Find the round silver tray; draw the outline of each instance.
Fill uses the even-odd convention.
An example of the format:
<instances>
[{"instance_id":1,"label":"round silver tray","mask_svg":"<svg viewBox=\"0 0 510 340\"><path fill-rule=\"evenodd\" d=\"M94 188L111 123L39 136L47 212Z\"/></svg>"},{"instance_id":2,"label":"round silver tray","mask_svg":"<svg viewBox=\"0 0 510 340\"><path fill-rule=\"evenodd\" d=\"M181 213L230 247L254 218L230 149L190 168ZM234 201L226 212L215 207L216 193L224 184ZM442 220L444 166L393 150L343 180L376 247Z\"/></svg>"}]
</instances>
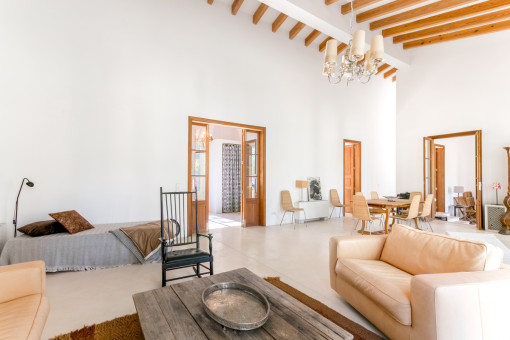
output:
<instances>
[{"instance_id":1,"label":"round silver tray","mask_svg":"<svg viewBox=\"0 0 510 340\"><path fill-rule=\"evenodd\" d=\"M238 330L251 330L262 326L267 320L269 316L270 306L265 296L260 293L256 290L243 284L231 282L224 282L209 286L202 294L202 303L207 314L217 322L226 327Z\"/></svg>"}]
</instances>

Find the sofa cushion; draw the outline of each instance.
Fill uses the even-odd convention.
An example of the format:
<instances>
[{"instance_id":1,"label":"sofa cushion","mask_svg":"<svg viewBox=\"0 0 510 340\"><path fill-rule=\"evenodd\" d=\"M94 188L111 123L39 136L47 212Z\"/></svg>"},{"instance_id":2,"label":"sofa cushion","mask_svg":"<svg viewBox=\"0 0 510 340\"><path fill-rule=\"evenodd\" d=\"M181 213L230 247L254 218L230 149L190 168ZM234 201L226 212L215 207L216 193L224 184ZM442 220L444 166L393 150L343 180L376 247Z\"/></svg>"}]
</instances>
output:
<instances>
[{"instance_id":1,"label":"sofa cushion","mask_svg":"<svg viewBox=\"0 0 510 340\"><path fill-rule=\"evenodd\" d=\"M401 225L394 225L390 234L387 239L381 254L381 260L386 262L413 275L440 273L481 271L498 269L501 263L502 257L502 253L491 247L481 242L457 239L440 234L425 232Z\"/></svg>"},{"instance_id":2,"label":"sofa cushion","mask_svg":"<svg viewBox=\"0 0 510 340\"><path fill-rule=\"evenodd\" d=\"M38 294L34 294L0 304L0 339L27 339L31 333L32 328L42 301L44 295Z\"/></svg>"},{"instance_id":3,"label":"sofa cushion","mask_svg":"<svg viewBox=\"0 0 510 340\"><path fill-rule=\"evenodd\" d=\"M413 276L385 262L376 260L342 259L338 259L335 270L339 277L358 289L362 293L376 304L395 320L404 325L411 325L410 286L411 279Z\"/></svg>"}]
</instances>

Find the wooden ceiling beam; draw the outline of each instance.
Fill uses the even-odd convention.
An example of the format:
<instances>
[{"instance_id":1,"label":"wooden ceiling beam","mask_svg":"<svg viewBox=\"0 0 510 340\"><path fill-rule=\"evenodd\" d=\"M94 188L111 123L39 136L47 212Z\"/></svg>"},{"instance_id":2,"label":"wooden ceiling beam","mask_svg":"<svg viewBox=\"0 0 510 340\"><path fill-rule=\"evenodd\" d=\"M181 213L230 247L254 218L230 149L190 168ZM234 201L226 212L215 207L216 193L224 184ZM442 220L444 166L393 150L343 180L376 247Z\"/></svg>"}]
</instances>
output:
<instances>
[{"instance_id":1,"label":"wooden ceiling beam","mask_svg":"<svg viewBox=\"0 0 510 340\"><path fill-rule=\"evenodd\" d=\"M344 43L340 43L337 47L337 55L340 55L343 51L347 49L348 45Z\"/></svg>"},{"instance_id":2,"label":"wooden ceiling beam","mask_svg":"<svg viewBox=\"0 0 510 340\"><path fill-rule=\"evenodd\" d=\"M273 23L272 26L272 32L276 32L288 17L286 14L282 13L280 13Z\"/></svg>"},{"instance_id":3,"label":"wooden ceiling beam","mask_svg":"<svg viewBox=\"0 0 510 340\"><path fill-rule=\"evenodd\" d=\"M352 6L354 9L356 11L381 1L382 0L354 0ZM350 2L341 6L341 12L343 15L347 14L351 12L351 6Z\"/></svg>"},{"instance_id":4,"label":"wooden ceiling beam","mask_svg":"<svg viewBox=\"0 0 510 340\"><path fill-rule=\"evenodd\" d=\"M419 39L431 36L448 33L462 29L465 29L495 22L503 21L505 19L510 19L510 8L501 11L493 12L487 14L453 22L438 26L436 26L426 29L405 34L396 36L393 37L393 42L396 43Z\"/></svg>"},{"instance_id":5,"label":"wooden ceiling beam","mask_svg":"<svg viewBox=\"0 0 510 340\"><path fill-rule=\"evenodd\" d=\"M210 5L212 5L214 1L215 0L207 0L207 3Z\"/></svg>"},{"instance_id":6,"label":"wooden ceiling beam","mask_svg":"<svg viewBox=\"0 0 510 340\"><path fill-rule=\"evenodd\" d=\"M384 73L384 78L387 78L395 74L397 70L397 68L392 68L392 69Z\"/></svg>"},{"instance_id":7,"label":"wooden ceiling beam","mask_svg":"<svg viewBox=\"0 0 510 340\"><path fill-rule=\"evenodd\" d=\"M356 21L359 23L363 22L395 12L424 2L429 0L396 0L386 4L366 11L361 13L356 16Z\"/></svg>"},{"instance_id":8,"label":"wooden ceiling beam","mask_svg":"<svg viewBox=\"0 0 510 340\"><path fill-rule=\"evenodd\" d=\"M321 32L315 29L305 38L305 46L309 46L319 35L320 37Z\"/></svg>"},{"instance_id":9,"label":"wooden ceiling beam","mask_svg":"<svg viewBox=\"0 0 510 340\"><path fill-rule=\"evenodd\" d=\"M510 20L508 20L499 22L458 31L441 35L439 35L423 39L406 42L403 45L404 49L409 49L438 43L460 39L481 35L510 29Z\"/></svg>"},{"instance_id":10,"label":"wooden ceiling beam","mask_svg":"<svg viewBox=\"0 0 510 340\"><path fill-rule=\"evenodd\" d=\"M298 33L305 27L305 24L301 22L299 22L290 30L289 35L289 39L293 40Z\"/></svg>"},{"instance_id":11,"label":"wooden ceiling beam","mask_svg":"<svg viewBox=\"0 0 510 340\"><path fill-rule=\"evenodd\" d=\"M268 5L261 3L256 11L253 16L253 24L257 24L260 20L268 8Z\"/></svg>"},{"instance_id":12,"label":"wooden ceiling beam","mask_svg":"<svg viewBox=\"0 0 510 340\"><path fill-rule=\"evenodd\" d=\"M405 12L393 15L370 23L370 29L375 30L388 27L397 24L415 19L433 14L438 12L443 11L465 4L476 1L474 0L441 0L424 6L409 10Z\"/></svg>"},{"instance_id":13,"label":"wooden ceiling beam","mask_svg":"<svg viewBox=\"0 0 510 340\"><path fill-rule=\"evenodd\" d=\"M384 64L380 66L379 66L377 70L376 75L380 74L381 73L385 70L391 66L388 64Z\"/></svg>"},{"instance_id":14,"label":"wooden ceiling beam","mask_svg":"<svg viewBox=\"0 0 510 340\"><path fill-rule=\"evenodd\" d=\"M319 46L319 52L323 52L326 46L328 40L334 39L331 37L327 37Z\"/></svg>"},{"instance_id":15,"label":"wooden ceiling beam","mask_svg":"<svg viewBox=\"0 0 510 340\"><path fill-rule=\"evenodd\" d=\"M238 11L242 4L243 4L244 0L234 0L234 2L232 4L231 11L232 15L236 15Z\"/></svg>"},{"instance_id":16,"label":"wooden ceiling beam","mask_svg":"<svg viewBox=\"0 0 510 340\"><path fill-rule=\"evenodd\" d=\"M325 0L325 5L330 5L340 0Z\"/></svg>"},{"instance_id":17,"label":"wooden ceiling beam","mask_svg":"<svg viewBox=\"0 0 510 340\"><path fill-rule=\"evenodd\" d=\"M422 19L412 22L388 28L382 31L383 36L386 37L409 32L457 20L471 16L486 13L510 5L510 0L490 0L484 2L465 7L440 14Z\"/></svg>"},{"instance_id":18,"label":"wooden ceiling beam","mask_svg":"<svg viewBox=\"0 0 510 340\"><path fill-rule=\"evenodd\" d=\"M396 82L397 77L395 76L392 77L392 82Z\"/></svg>"}]
</instances>

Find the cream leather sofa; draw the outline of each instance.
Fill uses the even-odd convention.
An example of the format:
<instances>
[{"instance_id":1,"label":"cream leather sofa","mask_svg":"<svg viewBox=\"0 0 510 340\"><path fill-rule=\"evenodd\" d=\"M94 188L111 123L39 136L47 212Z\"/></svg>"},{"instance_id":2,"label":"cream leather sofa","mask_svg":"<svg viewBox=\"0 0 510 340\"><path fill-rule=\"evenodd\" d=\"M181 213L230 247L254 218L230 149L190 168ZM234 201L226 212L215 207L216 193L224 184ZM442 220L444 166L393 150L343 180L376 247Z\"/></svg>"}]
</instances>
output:
<instances>
[{"instance_id":1,"label":"cream leather sofa","mask_svg":"<svg viewBox=\"0 0 510 340\"><path fill-rule=\"evenodd\" d=\"M444 235L424 232L401 225L394 225L390 235L334 237L330 239L330 281L331 287L386 335L391 339L440 339L445 340L464 339L510 339L510 325L508 319L510 304L510 270L501 265L503 253L501 249L483 243L455 239Z\"/></svg>"},{"instance_id":2,"label":"cream leather sofa","mask_svg":"<svg viewBox=\"0 0 510 340\"><path fill-rule=\"evenodd\" d=\"M45 324L49 313L49 304L45 294L45 283L46 275L44 262L40 261L36 261L4 266L0 266L0 339L18 340L19 339L40 339Z\"/></svg>"}]
</instances>

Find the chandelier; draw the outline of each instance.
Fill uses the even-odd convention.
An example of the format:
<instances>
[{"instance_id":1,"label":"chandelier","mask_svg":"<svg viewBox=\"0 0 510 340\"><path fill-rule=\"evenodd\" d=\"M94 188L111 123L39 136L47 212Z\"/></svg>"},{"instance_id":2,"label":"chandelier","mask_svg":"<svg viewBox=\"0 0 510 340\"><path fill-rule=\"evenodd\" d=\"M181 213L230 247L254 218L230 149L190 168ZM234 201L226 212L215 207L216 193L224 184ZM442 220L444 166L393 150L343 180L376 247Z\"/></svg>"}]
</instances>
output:
<instances>
[{"instance_id":1,"label":"chandelier","mask_svg":"<svg viewBox=\"0 0 510 340\"><path fill-rule=\"evenodd\" d=\"M353 5L353 1L351 0L351 8L350 31L352 37L345 52L341 57L341 62L337 64L337 40L333 39L328 40L326 44L324 64L323 67L323 75L327 75L328 79L331 84L338 84L345 78L347 85L355 79L364 84L370 81L371 76L375 74L378 66L383 61L384 53L383 39L382 35L377 35L371 38L370 48L366 53L364 52L365 38L365 32L362 30L357 30L352 34L354 14Z\"/></svg>"}]
</instances>

